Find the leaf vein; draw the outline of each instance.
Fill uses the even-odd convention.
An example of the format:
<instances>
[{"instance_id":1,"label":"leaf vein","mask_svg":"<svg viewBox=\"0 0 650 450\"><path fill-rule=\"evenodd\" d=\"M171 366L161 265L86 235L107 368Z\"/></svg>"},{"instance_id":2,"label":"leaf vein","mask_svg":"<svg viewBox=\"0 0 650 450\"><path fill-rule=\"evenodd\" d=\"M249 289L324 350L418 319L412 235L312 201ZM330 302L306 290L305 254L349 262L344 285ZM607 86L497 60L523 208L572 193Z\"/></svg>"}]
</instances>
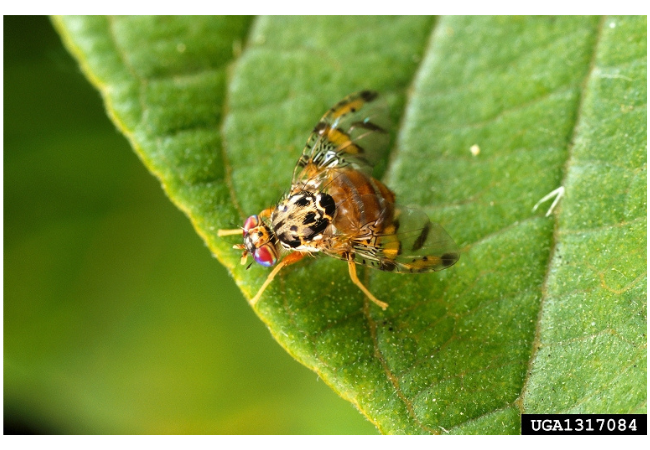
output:
<instances>
[{"instance_id":1,"label":"leaf vein","mask_svg":"<svg viewBox=\"0 0 650 450\"><path fill-rule=\"evenodd\" d=\"M517 403L520 409L521 413L524 413L524 399L533 369L534 362L541 346L542 322L549 284L560 234L559 223L556 217L552 241L545 273L535 328L534 338L532 342L529 360L521 390L520 401ZM605 21L605 16L601 16L597 27L591 56L588 69L581 84L574 123L567 144L567 158L563 172L562 186L566 184L569 168L572 158L572 149L579 130L580 121L582 117L582 110L586 88L595 68L596 64L597 51L601 40Z\"/></svg>"}]
</instances>

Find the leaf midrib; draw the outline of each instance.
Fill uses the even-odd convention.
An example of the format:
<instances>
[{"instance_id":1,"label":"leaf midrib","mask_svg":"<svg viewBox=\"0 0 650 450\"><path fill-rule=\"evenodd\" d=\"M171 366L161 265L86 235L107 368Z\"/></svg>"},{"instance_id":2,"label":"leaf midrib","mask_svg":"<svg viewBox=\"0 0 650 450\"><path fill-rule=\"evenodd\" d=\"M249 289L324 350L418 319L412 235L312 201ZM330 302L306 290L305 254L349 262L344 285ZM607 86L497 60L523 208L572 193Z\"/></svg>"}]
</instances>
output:
<instances>
[{"instance_id":1,"label":"leaf midrib","mask_svg":"<svg viewBox=\"0 0 650 450\"><path fill-rule=\"evenodd\" d=\"M562 232L559 227L558 217L561 212L561 205L559 203L557 212L554 216L555 220L550 250L542 285L542 293L539 305L539 309L535 323L535 332L529 359L520 395L513 403L517 406L521 414L525 413L524 399L533 371L533 365L537 355L542 346L541 336L542 332L541 328L544 311L544 306L548 297L548 289L558 243ZM576 141L582 116L586 89L596 65L596 59L606 16L601 16L594 41L588 68L580 87L573 127L567 141L566 160L562 170L562 180L559 186L565 186L572 161L572 151Z\"/></svg>"}]
</instances>

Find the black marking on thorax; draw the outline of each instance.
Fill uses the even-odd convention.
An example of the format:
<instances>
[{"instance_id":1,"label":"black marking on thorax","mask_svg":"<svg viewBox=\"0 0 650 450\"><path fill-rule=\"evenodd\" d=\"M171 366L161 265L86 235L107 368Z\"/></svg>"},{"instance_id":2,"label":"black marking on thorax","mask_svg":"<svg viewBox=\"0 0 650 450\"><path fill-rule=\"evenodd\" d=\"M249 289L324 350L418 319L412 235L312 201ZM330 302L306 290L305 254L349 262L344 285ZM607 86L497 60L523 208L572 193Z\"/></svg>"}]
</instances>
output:
<instances>
[{"instance_id":1,"label":"black marking on thorax","mask_svg":"<svg viewBox=\"0 0 650 450\"><path fill-rule=\"evenodd\" d=\"M327 194L318 192L301 191L282 200L276 207L271 219L273 231L283 245L288 248L296 248L302 246L308 246L323 233L332 222L336 209L334 199Z\"/></svg>"}]
</instances>

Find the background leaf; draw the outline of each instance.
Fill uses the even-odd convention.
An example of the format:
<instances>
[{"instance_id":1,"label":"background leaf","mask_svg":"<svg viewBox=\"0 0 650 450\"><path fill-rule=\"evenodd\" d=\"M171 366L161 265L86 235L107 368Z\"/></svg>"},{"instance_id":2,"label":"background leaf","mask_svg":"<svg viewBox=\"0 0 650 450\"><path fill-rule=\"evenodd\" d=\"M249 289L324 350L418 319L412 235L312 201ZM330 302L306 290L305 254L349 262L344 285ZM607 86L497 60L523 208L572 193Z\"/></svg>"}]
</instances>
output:
<instances>
[{"instance_id":1,"label":"background leaf","mask_svg":"<svg viewBox=\"0 0 650 450\"><path fill-rule=\"evenodd\" d=\"M368 271L363 278L372 291L392 306L384 312L372 306L348 280L345 264L322 257L285 270L255 308L280 344L300 362L316 371L336 392L353 403L384 433L518 433L520 412L645 412L646 408L646 93L646 19L581 17L407 18L274 17L256 19L249 30L245 19L141 18L62 18L55 21L70 50L104 96L110 114L174 202L186 212L212 251L224 262L249 298L268 274L264 268L242 269L230 240L216 238L215 229L238 227L246 216L271 205L289 185L292 167L311 128L326 108L350 92L364 88L378 89L388 98L397 128L395 143L383 177L405 203L419 206L448 230L464 250L459 264L439 274L406 276ZM566 197L550 218L531 210L536 201L559 186L566 187ZM481 151L475 156L469 149L476 144Z\"/></svg>"}]
</instances>

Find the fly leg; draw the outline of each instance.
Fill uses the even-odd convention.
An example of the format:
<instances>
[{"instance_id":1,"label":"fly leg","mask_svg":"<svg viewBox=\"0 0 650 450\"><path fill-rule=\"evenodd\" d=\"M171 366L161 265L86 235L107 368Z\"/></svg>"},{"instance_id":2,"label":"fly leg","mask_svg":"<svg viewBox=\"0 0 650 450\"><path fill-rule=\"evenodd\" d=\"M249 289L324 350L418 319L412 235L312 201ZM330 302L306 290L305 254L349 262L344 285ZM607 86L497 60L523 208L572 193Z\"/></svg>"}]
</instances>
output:
<instances>
[{"instance_id":1,"label":"fly leg","mask_svg":"<svg viewBox=\"0 0 650 450\"><path fill-rule=\"evenodd\" d=\"M390 305L377 299L360 281L357 276L356 269L356 264L350 259L348 259L349 274L354 284L356 284L369 299L384 310Z\"/></svg>"},{"instance_id":2,"label":"fly leg","mask_svg":"<svg viewBox=\"0 0 650 450\"><path fill-rule=\"evenodd\" d=\"M250 301L251 306L254 306L259 300L265 290L282 268L286 266L297 262L301 260L307 253L303 253L295 251L291 253L281 260L268 276L267 278L254 297Z\"/></svg>"}]
</instances>

